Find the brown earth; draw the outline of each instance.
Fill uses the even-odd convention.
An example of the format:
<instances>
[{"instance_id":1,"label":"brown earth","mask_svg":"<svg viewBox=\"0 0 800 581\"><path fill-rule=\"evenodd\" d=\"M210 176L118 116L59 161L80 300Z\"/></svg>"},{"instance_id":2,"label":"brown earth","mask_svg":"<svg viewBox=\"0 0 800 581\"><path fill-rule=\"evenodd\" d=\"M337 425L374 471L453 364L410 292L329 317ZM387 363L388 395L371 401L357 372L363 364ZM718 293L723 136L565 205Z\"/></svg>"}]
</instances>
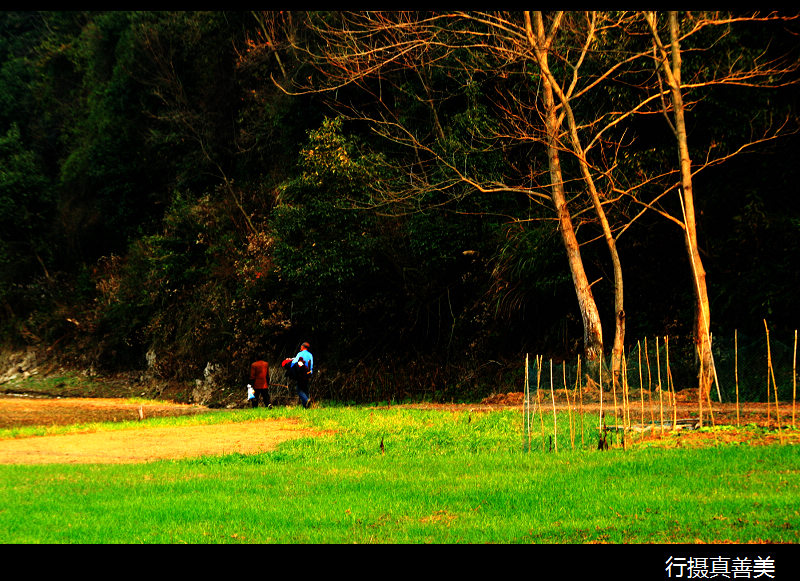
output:
<instances>
[{"instance_id":1,"label":"brown earth","mask_svg":"<svg viewBox=\"0 0 800 581\"><path fill-rule=\"evenodd\" d=\"M69 425L108 421L131 421L126 429L101 431L88 425L85 431L67 434L0 439L0 463L123 463L237 452L245 454L269 450L286 440L311 434L298 420L264 418L256 421L174 427L155 427L133 423L142 418L226 412L201 406L164 402L138 403L112 398L47 398L0 395L0 427ZM653 418L656 428L630 437L631 442L662 441L663 434L659 429L661 413L668 424L674 412L680 425L680 445L700 445L730 441L800 443L800 434L793 427L793 403L767 404L762 403L722 404L713 402L711 415L706 404L703 409L703 425L745 426L749 424L773 429L761 432L756 441L751 430L732 428L723 432L707 432L691 429L698 426L700 409L695 395L687 390L676 395L674 404L664 395L659 402L658 394L636 392L630 395L630 424L648 426ZM486 412L498 409L524 409L523 394L518 392L489 397L479 404L413 404L415 408L438 410ZM585 392L582 402L574 400L573 394L559 390L541 401L543 411L571 409L576 414L581 411L597 413L601 408L599 393ZM621 424L623 415L622 401L618 399L615 408L612 394L604 393L602 408L608 425Z\"/></svg>"},{"instance_id":2,"label":"brown earth","mask_svg":"<svg viewBox=\"0 0 800 581\"><path fill-rule=\"evenodd\" d=\"M146 418L192 415L210 410L203 406L163 402L135 403L117 398L60 398L54 399L38 397L0 395L0 428L11 428L20 426L43 425L66 425L97 422L137 420Z\"/></svg>"},{"instance_id":3,"label":"brown earth","mask_svg":"<svg viewBox=\"0 0 800 581\"><path fill-rule=\"evenodd\" d=\"M658 424L663 412L664 422L669 422L674 414L678 421L687 420L699 420L702 412L702 426L723 425L753 425L768 428L786 427L792 425L794 411L795 421L798 409L791 401L766 404L762 402L721 403L716 401L706 402L701 407L695 390L686 389L678 392L673 396L665 392L660 397L658 392L632 390L628 395L627 404L631 423L638 424L654 422ZM570 408L575 411L598 413L602 408L607 424L620 423L623 413L623 401L619 393L614 401L614 394L603 392L603 401L601 405L599 390L583 391L580 401L572 391L555 390L552 397L548 389L542 392L540 401L544 410L552 410L553 400L557 409ZM484 400L485 404L523 407L525 395L520 391L488 397ZM536 407L536 392L531 397L532 410Z\"/></svg>"},{"instance_id":4,"label":"brown earth","mask_svg":"<svg viewBox=\"0 0 800 581\"><path fill-rule=\"evenodd\" d=\"M174 404L169 402L140 404L108 398L80 398L52 399L0 396L0 427L88 424L86 430L76 433L0 439L0 464L65 463L128 463L230 453L250 454L274 449L280 442L310 434L297 420L272 418L266 418L256 421L174 427L156 427L133 424L128 428L116 430L96 430L90 423L110 421L135 421L144 418L191 415L206 412L223 412L196 405Z\"/></svg>"}]
</instances>

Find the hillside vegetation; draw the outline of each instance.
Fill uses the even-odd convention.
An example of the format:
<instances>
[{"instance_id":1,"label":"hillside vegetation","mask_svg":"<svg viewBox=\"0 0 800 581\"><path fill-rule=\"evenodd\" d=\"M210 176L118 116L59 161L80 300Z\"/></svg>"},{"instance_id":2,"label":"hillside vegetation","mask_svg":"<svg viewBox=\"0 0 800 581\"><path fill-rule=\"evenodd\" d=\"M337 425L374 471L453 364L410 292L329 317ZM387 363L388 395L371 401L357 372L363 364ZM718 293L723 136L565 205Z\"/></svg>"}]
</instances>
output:
<instances>
[{"instance_id":1,"label":"hillside vegetation","mask_svg":"<svg viewBox=\"0 0 800 581\"><path fill-rule=\"evenodd\" d=\"M691 159L694 201L689 209L672 120L680 107L658 88L669 78L652 60L655 39L670 39L668 14L616 13L545 15L555 35L548 63L535 56L535 13L400 13L180 11L8 11L0 13L0 342L4 351L2 376L72 368L147 386L150 395L177 387L209 403L226 401L223 391L243 387L251 360L263 357L275 366L309 340L319 374L313 389L326 398L353 401L404 399L463 400L521 388L526 352L574 365L598 342L613 369L617 337L628 353L642 340L669 337L672 371L683 388L696 385L698 322L694 254L687 253L688 209L695 213L698 249L707 280L711 335L732 362L734 336L743 343L763 340L766 320L786 373L798 320L800 205L797 156L798 32L797 14L676 14L681 33L683 107ZM553 80L564 81L565 99L546 93ZM347 53L347 39L373 44ZM597 322L587 319L589 299L597 306ZM566 246L567 217L577 246Z\"/></svg>"}]
</instances>

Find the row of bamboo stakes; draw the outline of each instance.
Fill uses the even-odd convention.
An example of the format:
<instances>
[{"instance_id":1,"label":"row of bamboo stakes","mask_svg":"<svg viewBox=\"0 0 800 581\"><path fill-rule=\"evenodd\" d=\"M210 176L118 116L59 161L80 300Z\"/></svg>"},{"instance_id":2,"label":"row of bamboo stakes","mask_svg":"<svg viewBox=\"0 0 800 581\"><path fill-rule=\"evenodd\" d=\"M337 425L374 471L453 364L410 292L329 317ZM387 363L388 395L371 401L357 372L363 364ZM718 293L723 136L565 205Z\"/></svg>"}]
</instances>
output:
<instances>
[{"instance_id":1,"label":"row of bamboo stakes","mask_svg":"<svg viewBox=\"0 0 800 581\"><path fill-rule=\"evenodd\" d=\"M525 369L523 411L527 451L531 450L533 416L538 409L542 446L545 451L549 445L553 452L558 452L558 428L553 375L553 362L550 358L550 392L553 416L553 434L546 439L541 391L541 377L543 365L543 356L536 356L536 407L531 411L531 391L529 355L525 354ZM665 351L666 391L662 389L659 338L656 338L656 356L659 421L656 425L652 391L652 377L646 337L644 341L644 348L648 380L647 395L651 426L659 426L659 437L663 436L665 429L664 415L665 399L667 408L671 407L671 429L675 430L677 426L677 401L669 361L669 338L664 336ZM570 447L575 448L575 421L572 411L578 399L581 448L585 445L583 398L580 355L577 361L576 385L572 392L572 403L566 377L566 365L562 362L564 391L567 401ZM625 434L632 426L630 392L627 377L627 360L623 353L621 374L622 382L620 398L622 410L622 446L626 448ZM770 422L770 398L774 396L776 420L780 437L780 412L774 371L772 363L768 326L765 319L767 346L767 391L766 395L767 423ZM599 367L600 417L598 431L600 440L599 446L604 448L608 431L603 406L603 365ZM792 429L796 428L797 354L798 333L795 329L792 372ZM640 397L640 420L642 424L641 434L644 439L645 407L641 341L637 342ZM738 330L734 336L735 350L735 362L734 366L736 413L736 425L740 427L740 413L738 367ZM709 390L704 403L703 397L698 397L700 427L703 425L704 406L707 402L712 427L715 423ZM617 391L617 382L612 381L612 391L615 426L620 425ZM719 387L715 369L714 377L719 397Z\"/></svg>"}]
</instances>

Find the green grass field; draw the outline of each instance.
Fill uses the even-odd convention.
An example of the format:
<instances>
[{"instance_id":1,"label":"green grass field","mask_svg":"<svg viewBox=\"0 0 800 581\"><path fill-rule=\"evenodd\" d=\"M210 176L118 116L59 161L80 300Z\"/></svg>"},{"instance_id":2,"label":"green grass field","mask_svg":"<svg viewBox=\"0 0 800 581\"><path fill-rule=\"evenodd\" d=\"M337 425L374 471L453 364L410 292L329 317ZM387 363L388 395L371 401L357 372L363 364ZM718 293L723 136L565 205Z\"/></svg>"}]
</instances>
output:
<instances>
[{"instance_id":1,"label":"green grass field","mask_svg":"<svg viewBox=\"0 0 800 581\"><path fill-rule=\"evenodd\" d=\"M558 453L543 451L539 440L526 452L521 413L510 411L479 413L366 407L323 407L307 411L293 408L247 410L168 420L174 424L268 416L300 417L308 426L326 435L285 442L275 451L253 455L230 455L132 465L0 465L0 543L595 543L797 543L800 539L800 459L796 445L719 445L697 449L637 447L599 451L589 427L585 449L572 451L564 435Z\"/></svg>"}]
</instances>

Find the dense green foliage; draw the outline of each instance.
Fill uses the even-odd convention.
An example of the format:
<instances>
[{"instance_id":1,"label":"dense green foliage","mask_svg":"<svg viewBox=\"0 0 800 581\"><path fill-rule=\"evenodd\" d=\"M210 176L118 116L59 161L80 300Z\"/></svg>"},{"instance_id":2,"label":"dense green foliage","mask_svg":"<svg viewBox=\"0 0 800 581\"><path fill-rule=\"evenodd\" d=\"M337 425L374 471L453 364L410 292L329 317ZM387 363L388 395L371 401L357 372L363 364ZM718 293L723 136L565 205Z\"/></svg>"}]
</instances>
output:
<instances>
[{"instance_id":1,"label":"dense green foliage","mask_svg":"<svg viewBox=\"0 0 800 581\"><path fill-rule=\"evenodd\" d=\"M488 181L510 176L520 167L542 168L546 155L536 143L506 148L490 140L500 94L510 103L536 92L541 81L530 66L495 62L474 49L435 56L450 69L390 70L385 80L323 93L286 94L271 79L318 79L327 72L314 66L302 49L320 41L305 28L300 14L233 12L3 12L0 16L0 338L6 347L35 346L74 363L110 371L146 368L159 377L189 381L201 377L208 362L221 365L223 380L238 383L253 357L277 361L293 352L300 341L311 340L331 396L348 398L429 395L448 399L479 395L515 378L503 374L504 364L531 351L568 359L580 352L581 318L551 210L517 193L481 192L464 182L447 182L447 170L424 153L378 138L369 126L340 114L347 106L386 110L472 176ZM766 317L786 342L798 323L800 204L796 136L771 142L697 176L698 213L717 336L731 336L735 328L759 334ZM653 212L635 221L617 245L625 266L628 339L668 334L687 343L692 332L692 282L679 228ZM739 87L707 92L688 116L698 156L712 144L726 151L773 117L788 116L787 129L797 128L796 86L764 93ZM619 136L637 136L637 144L618 158L617 179L660 172L675 159L667 128L652 116L619 128ZM613 329L613 277L598 229L587 213L581 213L579 233L585 261L607 333ZM797 21L776 27L754 25L720 43L704 60L730 58L732 45L750 56L769 44L772 50L797 50ZM582 104L585 109L609 110L630 103L634 89L626 81ZM376 385L376 369L397 379L389 390ZM582 187L574 180L568 187L577 211ZM422 170L436 187L415 189ZM614 215L618 226L635 211L623 207ZM464 63L498 74L468 75ZM700 63L687 57L687 78ZM532 179L525 169L516 175L517 183ZM338 15L322 13L319 20L335 23Z\"/></svg>"},{"instance_id":2,"label":"dense green foliage","mask_svg":"<svg viewBox=\"0 0 800 581\"><path fill-rule=\"evenodd\" d=\"M4 543L440 543L797 543L800 520L797 513L798 457L792 445L746 446L726 444L698 449L564 450L548 453L535 446L527 453L522 446L521 419L517 411L482 413L363 407L332 407L306 411L296 408L244 410L169 420L180 425L226 421L266 420L266 414L298 419L320 434L284 443L276 450L250 455L235 454L129 465L0 465L0 541ZM776 570L787 570L791 563L776 558ZM164 426L164 419L144 422Z\"/></svg>"}]
</instances>

